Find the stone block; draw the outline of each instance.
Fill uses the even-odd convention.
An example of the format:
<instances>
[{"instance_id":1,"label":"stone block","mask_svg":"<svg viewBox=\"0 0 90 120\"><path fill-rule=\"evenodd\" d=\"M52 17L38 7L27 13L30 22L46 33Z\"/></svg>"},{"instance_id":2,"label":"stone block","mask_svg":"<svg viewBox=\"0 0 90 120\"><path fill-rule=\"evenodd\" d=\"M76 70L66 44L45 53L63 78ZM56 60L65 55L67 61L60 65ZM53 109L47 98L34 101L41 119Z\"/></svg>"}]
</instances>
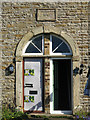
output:
<instances>
[{"instance_id":1,"label":"stone block","mask_svg":"<svg viewBox=\"0 0 90 120\"><path fill-rule=\"evenodd\" d=\"M45 56L46 55L49 55L49 49L47 47L44 51Z\"/></svg>"},{"instance_id":2,"label":"stone block","mask_svg":"<svg viewBox=\"0 0 90 120\"><path fill-rule=\"evenodd\" d=\"M24 61L23 60L23 57L19 56L15 58L15 61L20 62Z\"/></svg>"},{"instance_id":3,"label":"stone block","mask_svg":"<svg viewBox=\"0 0 90 120\"><path fill-rule=\"evenodd\" d=\"M22 62L16 62L16 102L17 106L23 106L23 98L22 100L23 96L23 81L22 83L23 79L23 78L22 74L23 76L22 69ZM20 74L17 73L21 72L20 73Z\"/></svg>"},{"instance_id":4,"label":"stone block","mask_svg":"<svg viewBox=\"0 0 90 120\"><path fill-rule=\"evenodd\" d=\"M38 9L37 12L37 20L40 21L55 21L56 19L56 9Z\"/></svg>"},{"instance_id":5,"label":"stone block","mask_svg":"<svg viewBox=\"0 0 90 120\"><path fill-rule=\"evenodd\" d=\"M79 100L80 96L80 77L78 73L76 76L73 76L73 98L74 108L75 108L80 105L80 98ZM79 62L76 61L76 63L74 60L73 65L73 71L77 66L79 69Z\"/></svg>"},{"instance_id":6,"label":"stone block","mask_svg":"<svg viewBox=\"0 0 90 120\"><path fill-rule=\"evenodd\" d=\"M16 52L16 56L22 56L23 52L23 50L27 42L33 37L33 33L32 32L28 32L21 40L18 45Z\"/></svg>"},{"instance_id":7,"label":"stone block","mask_svg":"<svg viewBox=\"0 0 90 120\"><path fill-rule=\"evenodd\" d=\"M43 26L39 26L41 27L34 28L32 31L34 35L37 35L43 33Z\"/></svg>"},{"instance_id":8,"label":"stone block","mask_svg":"<svg viewBox=\"0 0 90 120\"><path fill-rule=\"evenodd\" d=\"M61 33L61 31L59 27L49 26L51 25L45 25L44 28L44 33L55 33L60 35Z\"/></svg>"}]
</instances>

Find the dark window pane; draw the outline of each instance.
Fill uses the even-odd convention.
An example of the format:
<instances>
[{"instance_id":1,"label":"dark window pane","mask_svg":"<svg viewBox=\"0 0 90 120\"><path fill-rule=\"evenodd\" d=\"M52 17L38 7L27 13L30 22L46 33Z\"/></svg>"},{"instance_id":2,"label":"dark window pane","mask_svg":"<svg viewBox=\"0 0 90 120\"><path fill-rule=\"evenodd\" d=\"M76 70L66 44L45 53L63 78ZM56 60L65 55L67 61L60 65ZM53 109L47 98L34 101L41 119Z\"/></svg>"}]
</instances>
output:
<instances>
[{"instance_id":1,"label":"dark window pane","mask_svg":"<svg viewBox=\"0 0 90 120\"><path fill-rule=\"evenodd\" d=\"M54 36L52 36L52 51L63 41L58 38Z\"/></svg>"},{"instance_id":2,"label":"dark window pane","mask_svg":"<svg viewBox=\"0 0 90 120\"><path fill-rule=\"evenodd\" d=\"M52 36L52 51L55 53L70 53L69 47L67 45L64 41L59 38L58 38L54 36Z\"/></svg>"},{"instance_id":3,"label":"dark window pane","mask_svg":"<svg viewBox=\"0 0 90 120\"><path fill-rule=\"evenodd\" d=\"M41 53L42 51L42 36L40 36L38 37L33 40L32 41L28 46L25 52L26 53Z\"/></svg>"},{"instance_id":4,"label":"dark window pane","mask_svg":"<svg viewBox=\"0 0 90 120\"><path fill-rule=\"evenodd\" d=\"M70 53L70 51L68 47L65 43L61 43L63 44L53 53Z\"/></svg>"},{"instance_id":5,"label":"dark window pane","mask_svg":"<svg viewBox=\"0 0 90 120\"><path fill-rule=\"evenodd\" d=\"M26 53L39 53L41 52L30 43L25 52Z\"/></svg>"},{"instance_id":6,"label":"dark window pane","mask_svg":"<svg viewBox=\"0 0 90 120\"><path fill-rule=\"evenodd\" d=\"M39 36L39 37L33 40L32 42L42 51L42 36Z\"/></svg>"}]
</instances>

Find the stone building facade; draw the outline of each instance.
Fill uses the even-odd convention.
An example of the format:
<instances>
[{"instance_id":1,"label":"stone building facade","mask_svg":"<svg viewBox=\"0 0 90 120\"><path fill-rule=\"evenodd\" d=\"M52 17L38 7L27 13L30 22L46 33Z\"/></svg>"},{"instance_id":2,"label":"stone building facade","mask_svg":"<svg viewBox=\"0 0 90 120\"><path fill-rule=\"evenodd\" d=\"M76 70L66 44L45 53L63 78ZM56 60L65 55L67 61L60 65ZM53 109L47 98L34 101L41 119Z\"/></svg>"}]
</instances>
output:
<instances>
[{"instance_id":1,"label":"stone building facade","mask_svg":"<svg viewBox=\"0 0 90 120\"><path fill-rule=\"evenodd\" d=\"M90 14L90 3L88 2L32 2L2 2L1 5L1 18L2 16L1 31L2 38L0 41L1 46L0 49L2 51L0 54L1 58L0 59L2 69L2 74L0 79L2 79L2 105L13 106L17 107L17 109L21 109L23 112L24 108L24 81L25 77L24 76L24 72L25 58L31 59L32 61L33 57L35 60L40 59L44 60L43 61L42 68L42 73L43 75L42 80L44 85L41 87L43 87L42 92L43 90L42 111L45 113L58 114L65 113L69 114L74 113L76 109L78 110L83 109L86 111L90 111L90 97L86 95L84 95L85 86L87 82L87 78L88 66L90 66L90 32L89 25L90 27L90 22L89 18ZM55 101L53 97L54 90L53 86L52 79L56 79L54 74L54 78L52 77L54 73L53 74L52 62L56 60L61 60L63 64L68 65L65 62L63 63L64 60L68 60L69 58L71 66L69 67L71 72L70 75L71 75L70 82L71 88L69 85L70 89L71 99L70 103L71 107L70 110L66 109L58 110L61 112L57 112L58 108L56 108L56 113L54 108L53 110L53 105ZM39 55L37 53L35 54L24 54L23 52L27 45L29 41L33 39L38 37L39 35L44 36L43 38L44 42L42 46L43 46L43 53ZM54 36L59 39L64 40L65 44L71 49L71 54L53 54L50 52L51 46L51 36ZM10 65L14 65L14 69L13 73L10 73L9 70ZM80 65L83 64L83 70L82 74L79 74L79 73L81 69ZM78 69L79 67L78 73L74 71ZM63 74L64 77L67 74ZM60 74L59 71L58 74ZM65 81L64 84L65 86ZM59 97L58 100L60 99Z\"/></svg>"}]
</instances>

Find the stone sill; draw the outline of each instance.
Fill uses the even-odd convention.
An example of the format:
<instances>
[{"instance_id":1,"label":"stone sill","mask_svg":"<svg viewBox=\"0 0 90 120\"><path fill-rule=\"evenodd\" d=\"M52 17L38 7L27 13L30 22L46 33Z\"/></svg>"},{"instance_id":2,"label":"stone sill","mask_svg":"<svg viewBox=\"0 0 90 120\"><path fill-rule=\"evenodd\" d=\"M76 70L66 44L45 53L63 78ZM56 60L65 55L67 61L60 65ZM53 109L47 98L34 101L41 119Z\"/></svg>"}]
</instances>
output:
<instances>
[{"instance_id":1,"label":"stone sill","mask_svg":"<svg viewBox=\"0 0 90 120\"><path fill-rule=\"evenodd\" d=\"M72 55L23 55L23 57L34 57L32 58L37 57L43 57L41 58L46 57L50 58L57 57L63 57L61 58L66 57L72 57Z\"/></svg>"}]
</instances>

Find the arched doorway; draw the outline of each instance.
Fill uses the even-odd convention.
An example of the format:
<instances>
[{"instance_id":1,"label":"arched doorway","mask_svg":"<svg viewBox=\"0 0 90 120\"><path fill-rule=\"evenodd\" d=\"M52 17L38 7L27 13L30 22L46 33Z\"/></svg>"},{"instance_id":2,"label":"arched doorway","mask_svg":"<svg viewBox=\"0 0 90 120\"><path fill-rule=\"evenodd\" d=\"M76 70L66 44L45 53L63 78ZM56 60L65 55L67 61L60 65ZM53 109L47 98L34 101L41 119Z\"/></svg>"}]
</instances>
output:
<instances>
[{"instance_id":1,"label":"arched doorway","mask_svg":"<svg viewBox=\"0 0 90 120\"><path fill-rule=\"evenodd\" d=\"M38 75L39 74L41 76L42 80L41 79L37 79L39 80L39 84L40 86L40 81L44 81L44 79L47 79L44 85L45 89L44 99L47 98L48 98L46 102L43 103L43 99L41 99L40 99L42 107L37 107L34 109L32 110L38 111L43 111L43 107L44 108L44 112L52 113L57 114L57 110L56 113L55 113L55 109L59 109L59 113L65 113L65 112L60 112L64 109L57 108L58 105L56 103L54 106L52 105L54 102L52 93L56 94L56 96L58 95L59 91L55 93L54 93L53 89L57 89L55 88L53 88L53 83L52 85L54 79L52 78L56 78L58 79L54 81L56 85L58 84L59 80L57 76L56 77L56 73L62 72L62 69L61 70L58 68L62 65L62 68L70 68L69 69L68 75L69 74L68 80L69 79L73 70L72 69L72 61L73 63L73 68L74 70L75 66L78 66L78 60L76 60L76 56L78 56L78 50L76 51L77 46L76 46L74 42L66 33L62 32L58 32L56 27L56 30L51 28L47 29L47 28L48 27L44 26L45 29L38 28L32 32L34 33L30 32L23 37L18 46L16 52L16 102L17 106L22 107L22 111L24 108L24 90L23 88L25 84L28 85L28 83L23 84L25 83L23 81L25 76L24 76L23 72L29 73L30 75L30 71L34 69L28 68L30 70L27 70L27 68L25 68L25 62L26 62L26 66L30 66L27 64L29 60L29 62L34 65L34 64L37 60L39 65L37 71L39 71ZM71 89L73 89L69 96L69 94L68 93L69 99L68 97L67 100L70 99L71 101L71 102L69 102L68 101L69 105L67 109L70 108L69 111L70 114L73 108L72 107L72 100L73 102L73 106L76 106L80 103L75 99L78 99L79 95L74 89L76 84L76 83L73 84L75 85L71 88L67 87L68 90L66 91L71 91ZM31 96L36 96L38 92L36 91L39 89L35 88L32 93L32 89L28 90L32 95ZM46 71L48 70L49 71L47 72L48 74L50 69L50 75L45 74L44 76L44 78L42 73L44 73L42 70ZM67 79L66 83L70 85L72 80L70 78L69 83ZM47 70L46 68L47 65L49 65L49 61L50 61L50 67L48 66L48 68ZM77 81L79 79L74 78L75 82ZM35 99L31 100L31 98L30 96L30 102L34 100L35 103ZM31 110L30 107L25 110ZM77 92L79 89L79 84L77 90ZM35 77L33 74L31 77ZM54 75L54 77L51 78L52 75ZM32 83L29 83L30 87ZM74 94L73 97L73 99L72 98L72 94ZM25 98L25 100L29 99L29 98ZM59 99L57 99L56 102L59 101ZM54 34L54 32L56 33L57 31L57 34ZM24 67L26 70L24 72ZM63 72L67 72L68 70L67 70ZM20 72L22 74L19 74L19 70ZM44 64L43 61L43 60L45 60ZM41 93L41 98L42 98L42 94ZM48 97L46 97L47 95L48 93ZM35 107L35 104L37 104L36 102L34 105ZM65 80L64 83L62 84L65 84ZM41 67L42 65L43 67L43 68ZM45 90L49 89L48 90L48 91ZM62 96L64 95L62 94L61 94ZM37 39L36 41L34 40ZM23 63L24 60L24 65ZM48 60L48 63L45 62L47 62ZM53 70L54 67L54 72ZM67 112L65 109L66 112L67 114ZM73 61L71 60L73 59ZM56 66L60 66L58 67ZM70 71L71 69L71 73ZM48 84L47 82L48 80ZM49 98L50 96L50 100ZM30 49L31 48L33 49ZM62 49L63 48L65 49ZM72 57L73 55L73 58ZM40 70L41 69L41 72ZM43 89L43 86L42 87ZM42 92L42 89L41 90ZM46 105L47 104L49 105Z\"/></svg>"},{"instance_id":2,"label":"arched doorway","mask_svg":"<svg viewBox=\"0 0 90 120\"><path fill-rule=\"evenodd\" d=\"M49 75L54 77L52 78L51 76L51 81L53 81L53 92L52 90L53 96L53 103L54 111L56 112L62 110L67 110L72 111L71 88L71 80L72 82L71 73L71 61L72 57L72 51L69 45L63 38L59 36L59 37L53 34L49 34L45 35L44 33L33 38L29 41L28 42L24 48L23 53L23 55L28 55L29 57L37 54L38 55L46 55L44 49L44 38L45 40L47 35L48 37L47 44L51 43L50 44L50 46L47 46L47 49L49 49L48 54L49 59L53 61L52 62L53 67L50 68L50 71L54 71ZM37 58L24 58L24 105L23 103L24 110L37 111L43 111L43 97L42 97L44 93L43 92L43 81L42 62L42 57L40 56L35 57ZM55 55L54 57L54 58L51 56L49 55ZM63 58L62 60L61 55L63 55ZM67 58L64 56L65 55L67 55L67 57ZM55 57L56 55L57 57L56 59ZM50 86L51 87L52 87L51 83ZM68 57L69 56L71 56L71 57Z\"/></svg>"}]
</instances>

